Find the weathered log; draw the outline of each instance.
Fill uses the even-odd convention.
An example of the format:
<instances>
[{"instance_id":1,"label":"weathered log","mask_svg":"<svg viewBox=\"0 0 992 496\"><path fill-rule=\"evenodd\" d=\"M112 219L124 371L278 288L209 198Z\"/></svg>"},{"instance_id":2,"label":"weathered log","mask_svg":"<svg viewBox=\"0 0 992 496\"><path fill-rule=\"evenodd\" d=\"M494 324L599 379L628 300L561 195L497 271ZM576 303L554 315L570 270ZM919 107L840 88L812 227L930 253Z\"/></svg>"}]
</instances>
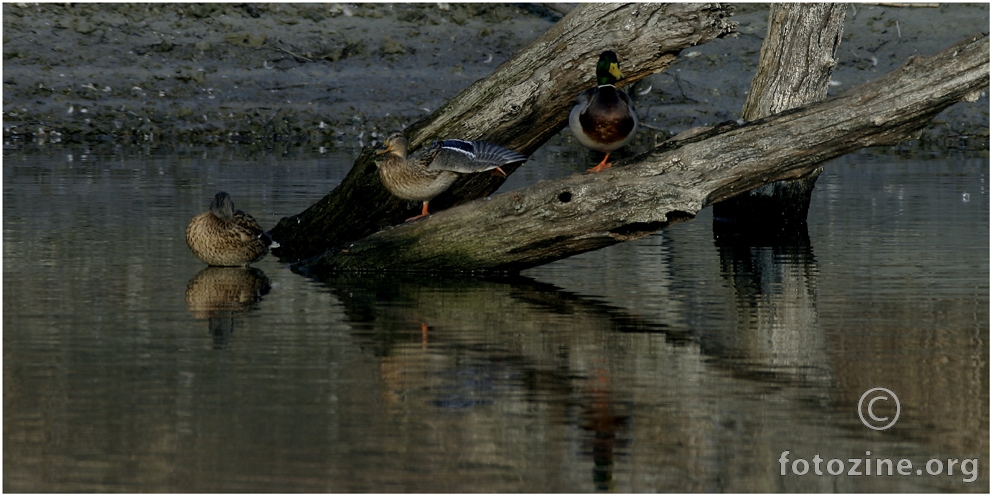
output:
<instances>
[{"instance_id":1,"label":"weathered log","mask_svg":"<svg viewBox=\"0 0 992 496\"><path fill-rule=\"evenodd\" d=\"M827 96L829 81L836 63L835 54L841 40L847 4L771 4L767 35L762 45L758 67L742 111L742 120L750 121L819 101ZM805 223L815 182L822 169L816 168L807 176L795 180L774 182L714 205L714 228L719 230L744 231L754 234L759 231L776 237Z\"/></svg>"},{"instance_id":2,"label":"weathered log","mask_svg":"<svg viewBox=\"0 0 992 496\"><path fill-rule=\"evenodd\" d=\"M564 127L569 111L578 93L595 83L595 65L602 50L612 48L620 54L625 78L620 85L628 85L666 68L682 50L733 32L735 25L727 20L731 12L718 4L582 4L486 78L470 86L432 114L405 131L412 152L428 141L448 138L481 139L527 154L531 153ZM272 252L284 260L294 260L315 255L342 243L360 238L412 216L419 205L393 197L381 186L370 149L365 149L341 184L316 204L300 214L282 219L269 233L282 246ZM493 175L477 174L462 178L443 194L431 201L432 212L493 193L506 179ZM519 165L502 168L508 174L512 173Z\"/></svg>"},{"instance_id":3,"label":"weathered log","mask_svg":"<svg viewBox=\"0 0 992 496\"><path fill-rule=\"evenodd\" d=\"M340 270L441 271L517 271L587 251L638 238L678 221L690 219L703 207L774 181L800 177L822 162L864 147L894 144L913 137L939 112L958 101L975 101L989 83L989 38L985 35L972 37L932 57L912 57L904 66L880 78L824 101L739 126L732 124L678 143L670 143L602 173L574 175L557 181L548 181L439 212L432 217L388 229L294 266L298 272L319 276Z\"/></svg>"},{"instance_id":4,"label":"weathered log","mask_svg":"<svg viewBox=\"0 0 992 496\"><path fill-rule=\"evenodd\" d=\"M770 8L768 32L761 48L758 67L742 110L742 120L751 121L821 100L827 97L829 80L837 63L835 55L841 39L847 6L843 4L772 4Z\"/></svg>"}]
</instances>

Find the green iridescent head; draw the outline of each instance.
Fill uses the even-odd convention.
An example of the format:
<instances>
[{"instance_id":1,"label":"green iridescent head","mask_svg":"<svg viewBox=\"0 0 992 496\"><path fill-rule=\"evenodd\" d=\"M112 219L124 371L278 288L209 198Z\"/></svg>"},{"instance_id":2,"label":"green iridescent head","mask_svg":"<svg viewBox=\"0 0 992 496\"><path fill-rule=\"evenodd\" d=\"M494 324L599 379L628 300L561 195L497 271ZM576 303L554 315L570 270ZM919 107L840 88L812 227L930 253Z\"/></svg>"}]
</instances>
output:
<instances>
[{"instance_id":1,"label":"green iridescent head","mask_svg":"<svg viewBox=\"0 0 992 496\"><path fill-rule=\"evenodd\" d=\"M619 80L623 78L623 74L619 71L619 64L617 56L615 52L608 50L602 53L598 62L596 70L598 85L614 85Z\"/></svg>"}]
</instances>

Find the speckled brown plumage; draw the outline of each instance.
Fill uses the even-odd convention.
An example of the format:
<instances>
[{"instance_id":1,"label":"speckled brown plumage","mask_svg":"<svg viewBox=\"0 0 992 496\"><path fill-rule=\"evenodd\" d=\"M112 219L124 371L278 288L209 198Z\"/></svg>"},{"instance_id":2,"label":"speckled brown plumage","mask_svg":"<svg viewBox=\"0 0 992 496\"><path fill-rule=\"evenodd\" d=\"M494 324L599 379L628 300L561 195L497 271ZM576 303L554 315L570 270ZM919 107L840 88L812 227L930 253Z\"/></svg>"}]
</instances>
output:
<instances>
[{"instance_id":1,"label":"speckled brown plumage","mask_svg":"<svg viewBox=\"0 0 992 496\"><path fill-rule=\"evenodd\" d=\"M524 161L527 157L506 148L480 141L448 140L435 142L423 152L407 157L408 143L402 134L393 134L387 138L377 154L382 157L377 163L380 178L384 186L397 197L408 200L418 200L423 202L422 213L407 220L414 220L428 215L428 204L431 199L448 189L460 174L482 172L494 169L503 174L499 166Z\"/></svg>"},{"instance_id":2,"label":"speckled brown plumage","mask_svg":"<svg viewBox=\"0 0 992 496\"><path fill-rule=\"evenodd\" d=\"M233 202L227 192L218 192L211 204L211 210L198 215L191 220L186 231L186 241L193 254L205 263L215 266L244 266L259 260L267 254L271 240L251 215L234 208Z\"/></svg>"},{"instance_id":3,"label":"speckled brown plumage","mask_svg":"<svg viewBox=\"0 0 992 496\"><path fill-rule=\"evenodd\" d=\"M224 267L212 266L203 269L189 282L186 292L187 309L197 318L208 318L222 316L231 312L243 312L253 307L271 288L271 282L260 269L249 267Z\"/></svg>"}]
</instances>

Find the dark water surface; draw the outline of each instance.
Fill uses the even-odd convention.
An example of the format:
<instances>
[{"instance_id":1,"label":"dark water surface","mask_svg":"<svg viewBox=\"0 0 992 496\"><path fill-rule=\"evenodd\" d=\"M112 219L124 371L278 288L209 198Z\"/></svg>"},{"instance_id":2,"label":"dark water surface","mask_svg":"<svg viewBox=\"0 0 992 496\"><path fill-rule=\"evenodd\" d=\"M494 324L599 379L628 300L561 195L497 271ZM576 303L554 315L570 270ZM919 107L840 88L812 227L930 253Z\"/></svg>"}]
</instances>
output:
<instances>
[{"instance_id":1,"label":"dark water surface","mask_svg":"<svg viewBox=\"0 0 992 496\"><path fill-rule=\"evenodd\" d=\"M813 196L807 235L785 246L726 246L715 242L708 208L697 219L633 242L526 271L521 277L483 280L364 275L317 282L295 275L270 255L251 270L208 269L188 252L183 235L186 224L222 188L266 227L309 206L337 184L349 168L354 154L305 150L259 153L240 148L5 151L3 167L3 490L16 492L465 491L915 491L989 492L989 163L987 155L863 152L828 163ZM901 400L898 422L883 432L867 428L858 417L858 402L865 390L887 387ZM586 161L567 148L546 147L538 161L515 174L504 190L574 172L566 164ZM910 460L909 475L876 475L879 459ZM857 458L871 461L872 475L848 475ZM885 399L872 412L892 418Z\"/></svg>"}]
</instances>

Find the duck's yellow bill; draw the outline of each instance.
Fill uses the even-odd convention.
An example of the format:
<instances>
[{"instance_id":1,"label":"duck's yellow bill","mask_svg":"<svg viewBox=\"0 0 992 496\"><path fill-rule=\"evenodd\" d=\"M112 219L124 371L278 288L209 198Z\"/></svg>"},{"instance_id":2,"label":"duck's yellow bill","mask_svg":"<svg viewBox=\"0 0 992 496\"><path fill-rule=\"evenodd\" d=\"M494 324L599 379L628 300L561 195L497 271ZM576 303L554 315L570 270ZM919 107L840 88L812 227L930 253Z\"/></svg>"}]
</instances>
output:
<instances>
[{"instance_id":1,"label":"duck's yellow bill","mask_svg":"<svg viewBox=\"0 0 992 496\"><path fill-rule=\"evenodd\" d=\"M610 74L611 74L618 80L623 78L623 74L619 71L618 63L611 63L609 69Z\"/></svg>"}]
</instances>

